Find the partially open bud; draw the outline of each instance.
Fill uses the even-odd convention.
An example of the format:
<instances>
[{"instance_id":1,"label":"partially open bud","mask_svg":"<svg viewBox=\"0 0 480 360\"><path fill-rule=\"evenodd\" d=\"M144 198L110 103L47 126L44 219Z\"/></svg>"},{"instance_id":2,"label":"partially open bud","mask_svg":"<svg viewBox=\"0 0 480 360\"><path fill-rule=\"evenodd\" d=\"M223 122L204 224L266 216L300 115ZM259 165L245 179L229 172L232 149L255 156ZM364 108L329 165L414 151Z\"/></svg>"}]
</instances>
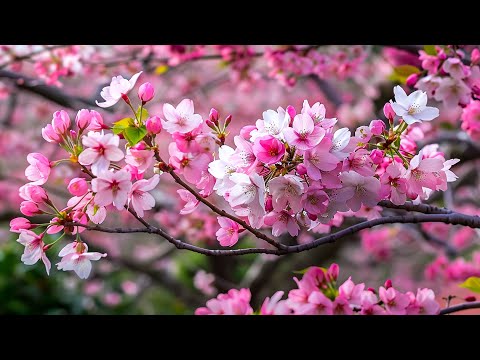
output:
<instances>
[{"instance_id":1,"label":"partially open bud","mask_svg":"<svg viewBox=\"0 0 480 360\"><path fill-rule=\"evenodd\" d=\"M296 168L297 173L301 176L305 175L306 173L307 175L307 170L306 166L302 163L300 164L298 164Z\"/></svg>"},{"instance_id":2,"label":"partially open bud","mask_svg":"<svg viewBox=\"0 0 480 360\"><path fill-rule=\"evenodd\" d=\"M43 129L42 127L42 135L44 139L48 142L53 143L61 143L61 138L54 130L52 125L51 124L47 124Z\"/></svg>"},{"instance_id":3,"label":"partially open bud","mask_svg":"<svg viewBox=\"0 0 480 360\"><path fill-rule=\"evenodd\" d=\"M70 193L75 196L83 196L88 190L88 185L85 179L83 178L73 178L70 182L67 188Z\"/></svg>"},{"instance_id":4,"label":"partially open bud","mask_svg":"<svg viewBox=\"0 0 480 360\"><path fill-rule=\"evenodd\" d=\"M372 292L374 294L376 294L376 290L374 288L370 287L366 290Z\"/></svg>"},{"instance_id":5,"label":"partially open bud","mask_svg":"<svg viewBox=\"0 0 480 360\"><path fill-rule=\"evenodd\" d=\"M75 120L77 127L81 130L86 129L90 124L92 119L92 115L89 110L85 109L80 109L77 114Z\"/></svg>"},{"instance_id":6,"label":"partially open bud","mask_svg":"<svg viewBox=\"0 0 480 360\"><path fill-rule=\"evenodd\" d=\"M218 111L214 108L213 107L210 111L209 116L209 120L215 124L218 125L218 121L219 117Z\"/></svg>"},{"instance_id":7,"label":"partially open bud","mask_svg":"<svg viewBox=\"0 0 480 360\"><path fill-rule=\"evenodd\" d=\"M41 211L36 203L32 201L30 201L26 200L28 201L23 201L20 205L20 211L26 216L33 216L39 214L40 214L44 211Z\"/></svg>"},{"instance_id":8,"label":"partially open bud","mask_svg":"<svg viewBox=\"0 0 480 360\"><path fill-rule=\"evenodd\" d=\"M147 82L143 84L139 87L139 89L138 94L139 98L143 103L144 104L149 101L153 99L155 92L154 88L152 84L148 82Z\"/></svg>"},{"instance_id":9,"label":"partially open bud","mask_svg":"<svg viewBox=\"0 0 480 360\"><path fill-rule=\"evenodd\" d=\"M145 125L146 125L146 127L147 131L153 134L157 134L161 132L162 128L162 126L161 119L157 116L153 116L149 118L148 118Z\"/></svg>"},{"instance_id":10,"label":"partially open bud","mask_svg":"<svg viewBox=\"0 0 480 360\"><path fill-rule=\"evenodd\" d=\"M231 122L232 118L232 115L228 115L226 119L225 120L225 127L228 127Z\"/></svg>"},{"instance_id":11,"label":"partially open bud","mask_svg":"<svg viewBox=\"0 0 480 360\"><path fill-rule=\"evenodd\" d=\"M329 281L336 281L338 277L339 273L339 268L338 264L334 263L332 264L331 264L327 272L327 278L331 280Z\"/></svg>"},{"instance_id":12,"label":"partially open bud","mask_svg":"<svg viewBox=\"0 0 480 360\"><path fill-rule=\"evenodd\" d=\"M290 105L288 105L286 109L286 111L290 117L291 120L293 121L293 120L296 115L296 111L294 107Z\"/></svg>"},{"instance_id":13,"label":"partially open bud","mask_svg":"<svg viewBox=\"0 0 480 360\"><path fill-rule=\"evenodd\" d=\"M53 129L56 133L60 135L65 133L69 127L70 125L70 120L69 115L63 110L59 110L61 111L57 111L53 114L52 125Z\"/></svg>"},{"instance_id":14,"label":"partially open bud","mask_svg":"<svg viewBox=\"0 0 480 360\"><path fill-rule=\"evenodd\" d=\"M268 213L269 212L273 211L273 203L272 196L267 196L265 204L265 209Z\"/></svg>"}]
</instances>

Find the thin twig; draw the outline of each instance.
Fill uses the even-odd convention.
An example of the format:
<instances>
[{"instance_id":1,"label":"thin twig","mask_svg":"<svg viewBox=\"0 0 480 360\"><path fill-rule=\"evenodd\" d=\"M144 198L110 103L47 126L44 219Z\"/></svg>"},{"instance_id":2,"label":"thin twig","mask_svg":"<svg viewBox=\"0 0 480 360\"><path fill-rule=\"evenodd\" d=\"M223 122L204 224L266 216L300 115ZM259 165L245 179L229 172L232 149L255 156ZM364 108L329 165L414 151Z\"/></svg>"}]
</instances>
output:
<instances>
[{"instance_id":1,"label":"thin twig","mask_svg":"<svg viewBox=\"0 0 480 360\"><path fill-rule=\"evenodd\" d=\"M444 315L448 314L465 310L472 309L480 308L480 301L476 301L478 302L468 302L460 304L445 308L440 311L439 315Z\"/></svg>"}]
</instances>

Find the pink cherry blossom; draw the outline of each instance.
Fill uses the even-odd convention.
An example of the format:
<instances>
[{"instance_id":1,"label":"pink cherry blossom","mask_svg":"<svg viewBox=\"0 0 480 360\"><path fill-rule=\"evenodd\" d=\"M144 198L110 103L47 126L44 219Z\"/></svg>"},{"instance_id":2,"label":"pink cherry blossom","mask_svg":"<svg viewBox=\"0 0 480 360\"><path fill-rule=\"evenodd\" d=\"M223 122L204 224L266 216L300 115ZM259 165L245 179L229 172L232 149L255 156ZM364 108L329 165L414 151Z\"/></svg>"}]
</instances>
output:
<instances>
[{"instance_id":1,"label":"pink cherry blossom","mask_svg":"<svg viewBox=\"0 0 480 360\"><path fill-rule=\"evenodd\" d=\"M105 171L98 175L97 178L92 179L92 190L96 193L95 198L95 204L102 206L106 206L113 203L117 210L122 210L127 201L129 192L132 188L132 184L130 180L130 173L124 169L116 172L110 171Z\"/></svg>"},{"instance_id":2,"label":"pink cherry blossom","mask_svg":"<svg viewBox=\"0 0 480 360\"><path fill-rule=\"evenodd\" d=\"M25 169L25 175L29 181L30 180L32 185L42 185L46 183L50 174L52 166L50 162L46 157L39 153L31 153L27 155L27 160L30 165Z\"/></svg>"},{"instance_id":3,"label":"pink cherry blossom","mask_svg":"<svg viewBox=\"0 0 480 360\"><path fill-rule=\"evenodd\" d=\"M99 260L103 257L107 257L107 253L92 252L88 252L88 246L84 243L80 243L74 242L67 245L60 251L59 255L62 259L57 265L58 270L71 271L73 270L79 277L81 279L87 279L90 274L92 267L91 261L95 261Z\"/></svg>"},{"instance_id":4,"label":"pink cherry blossom","mask_svg":"<svg viewBox=\"0 0 480 360\"><path fill-rule=\"evenodd\" d=\"M260 315L288 315L292 313L291 309L288 306L286 300L281 300L284 293L283 291L277 291L271 298L269 297L265 298L260 310Z\"/></svg>"},{"instance_id":5,"label":"pink cherry blossom","mask_svg":"<svg viewBox=\"0 0 480 360\"><path fill-rule=\"evenodd\" d=\"M441 68L453 78L459 80L469 76L470 74L470 70L468 66L465 66L459 58L449 58L444 61L444 62Z\"/></svg>"},{"instance_id":6,"label":"pink cherry blossom","mask_svg":"<svg viewBox=\"0 0 480 360\"><path fill-rule=\"evenodd\" d=\"M258 137L263 137L269 135L276 138L280 140L284 140L284 131L288 128L290 120L289 114L280 106L276 111L270 109L263 112L263 120L256 120L256 128L250 132L250 141L254 142Z\"/></svg>"},{"instance_id":7,"label":"pink cherry blossom","mask_svg":"<svg viewBox=\"0 0 480 360\"><path fill-rule=\"evenodd\" d=\"M63 110L59 110L61 111L57 111L53 114L52 125L53 130L59 135L62 135L66 133L69 127L71 122L68 114Z\"/></svg>"},{"instance_id":8,"label":"pink cherry blossom","mask_svg":"<svg viewBox=\"0 0 480 360\"><path fill-rule=\"evenodd\" d=\"M305 113L306 114L297 114L294 119L292 126L292 128L285 128L283 132L286 140L290 146L294 146L300 150L308 150L318 145L325 135L325 130L322 128L314 125L314 121L312 119L309 115Z\"/></svg>"},{"instance_id":9,"label":"pink cherry blossom","mask_svg":"<svg viewBox=\"0 0 480 360\"><path fill-rule=\"evenodd\" d=\"M22 230L17 242L25 246L24 252L20 260L26 265L32 265L41 259L45 266L46 271L48 276L51 266L51 264L45 253L44 248L43 235L37 235L33 232L29 230Z\"/></svg>"},{"instance_id":10,"label":"pink cherry blossom","mask_svg":"<svg viewBox=\"0 0 480 360\"><path fill-rule=\"evenodd\" d=\"M216 292L214 285L215 278L214 274L205 272L204 270L200 270L198 271L197 271L194 277L193 281L195 288L199 290L204 294L208 296L213 296Z\"/></svg>"},{"instance_id":11,"label":"pink cherry blossom","mask_svg":"<svg viewBox=\"0 0 480 360\"><path fill-rule=\"evenodd\" d=\"M147 119L145 123L147 131L153 134L158 134L161 132L162 128L162 124L161 119L157 116L152 116Z\"/></svg>"},{"instance_id":12,"label":"pink cherry blossom","mask_svg":"<svg viewBox=\"0 0 480 360\"><path fill-rule=\"evenodd\" d=\"M386 169L384 173L380 178L381 186L381 191L382 197L388 198L393 203L397 205L403 205L406 200L407 183L406 174L406 169L400 164L396 162L392 162Z\"/></svg>"},{"instance_id":13,"label":"pink cherry blossom","mask_svg":"<svg viewBox=\"0 0 480 360\"><path fill-rule=\"evenodd\" d=\"M155 174L153 177L147 180L143 179L136 182L131 186L131 189L128 195L128 205L132 205L133 208L139 217L144 217L144 211L152 209L155 205L155 201L154 197L147 192L154 189L158 185L159 181L159 175Z\"/></svg>"},{"instance_id":14,"label":"pink cherry blossom","mask_svg":"<svg viewBox=\"0 0 480 360\"><path fill-rule=\"evenodd\" d=\"M90 220L91 221L95 224L99 224L103 223L106 218L107 212L106 213L106 208L104 206L100 206L91 203L87 205L86 215L87 214Z\"/></svg>"},{"instance_id":15,"label":"pink cherry blossom","mask_svg":"<svg viewBox=\"0 0 480 360\"><path fill-rule=\"evenodd\" d=\"M308 213L316 215L324 213L327 207L328 203L328 195L321 189L313 185L307 189L302 198L304 208Z\"/></svg>"},{"instance_id":16,"label":"pink cherry blossom","mask_svg":"<svg viewBox=\"0 0 480 360\"><path fill-rule=\"evenodd\" d=\"M20 205L20 212L26 216L35 216L33 215L41 214L43 211L39 208L38 204L30 200L25 200L27 201L23 201Z\"/></svg>"},{"instance_id":17,"label":"pink cherry blossom","mask_svg":"<svg viewBox=\"0 0 480 360\"><path fill-rule=\"evenodd\" d=\"M434 96L435 100L443 102L447 107L455 107L461 104L468 104L471 96L471 89L467 86L463 80L459 80L451 77L442 78L438 87L435 92Z\"/></svg>"},{"instance_id":18,"label":"pink cherry blossom","mask_svg":"<svg viewBox=\"0 0 480 360\"><path fill-rule=\"evenodd\" d=\"M87 136L84 136L82 141L83 145L87 147L78 157L78 162L83 165L91 165L92 173L96 175L107 170L110 166L110 162L114 162L119 161L124 158L123 152L118 148L120 140L118 136L110 133L108 134L90 131Z\"/></svg>"},{"instance_id":19,"label":"pink cherry blossom","mask_svg":"<svg viewBox=\"0 0 480 360\"><path fill-rule=\"evenodd\" d=\"M410 125L416 122L430 121L439 116L439 110L434 107L430 107L426 106L428 98L426 93L420 90L415 91L407 96L404 90L398 85L394 87L395 98L395 102L390 101L393 109L398 116L402 117L405 122Z\"/></svg>"},{"instance_id":20,"label":"pink cherry blossom","mask_svg":"<svg viewBox=\"0 0 480 360\"><path fill-rule=\"evenodd\" d=\"M253 145L252 149L256 158L265 164L269 165L274 164L281 160L285 153L285 147L283 143L277 139L272 136L268 135L269 136L257 137Z\"/></svg>"},{"instance_id":21,"label":"pink cherry blossom","mask_svg":"<svg viewBox=\"0 0 480 360\"><path fill-rule=\"evenodd\" d=\"M240 228L239 224L232 220L228 218L224 217L217 217L219 224L221 228L216 232L217 239L222 246L228 246L230 247L234 245L238 242Z\"/></svg>"},{"instance_id":22,"label":"pink cherry blossom","mask_svg":"<svg viewBox=\"0 0 480 360\"><path fill-rule=\"evenodd\" d=\"M183 189L178 189L177 192L182 200L186 202L186 203L182 209L180 210L180 214L185 215L185 214L189 214L196 210L200 202L195 197L192 193L187 190Z\"/></svg>"},{"instance_id":23,"label":"pink cherry blossom","mask_svg":"<svg viewBox=\"0 0 480 360\"><path fill-rule=\"evenodd\" d=\"M97 105L103 108L106 108L115 105L123 96L127 95L129 91L133 89L138 78L141 75L142 71L133 75L130 80L125 79L120 75L112 78L110 85L103 88L100 94L105 101L105 102L100 103L96 101Z\"/></svg>"},{"instance_id":24,"label":"pink cherry blossom","mask_svg":"<svg viewBox=\"0 0 480 360\"><path fill-rule=\"evenodd\" d=\"M137 149L133 148L129 148L126 153L125 160L126 163L133 166L137 168L139 173L143 173L150 168L154 160L154 155L153 151L149 150Z\"/></svg>"},{"instance_id":25,"label":"pink cherry blossom","mask_svg":"<svg viewBox=\"0 0 480 360\"><path fill-rule=\"evenodd\" d=\"M265 225L272 226L272 235L276 237L280 236L287 231L292 236L297 236L300 229L298 224L292 214L284 210L280 211L281 212L273 211L265 216L264 221Z\"/></svg>"},{"instance_id":26,"label":"pink cherry blossom","mask_svg":"<svg viewBox=\"0 0 480 360\"><path fill-rule=\"evenodd\" d=\"M178 173L183 174L186 180L191 183L195 184L200 181L202 176L202 172L207 170L210 162L210 157L206 154L201 153L196 155L189 153L184 153L180 151L175 143L170 143L169 148L170 160L170 164L176 169Z\"/></svg>"},{"instance_id":27,"label":"pink cherry blossom","mask_svg":"<svg viewBox=\"0 0 480 360\"><path fill-rule=\"evenodd\" d=\"M194 114L194 104L192 100L188 99L184 99L174 108L171 104L165 103L163 107L163 112L165 119L162 119L162 124L164 129L171 134L177 132L182 133L186 133L191 131L199 126L203 121L202 117L198 114Z\"/></svg>"},{"instance_id":28,"label":"pink cherry blossom","mask_svg":"<svg viewBox=\"0 0 480 360\"><path fill-rule=\"evenodd\" d=\"M28 183L19 188L19 195L22 199L35 202L35 203L39 204L44 203L47 199L48 201L48 195L46 191L41 187L37 185L33 185L30 183Z\"/></svg>"},{"instance_id":29,"label":"pink cherry blossom","mask_svg":"<svg viewBox=\"0 0 480 360\"><path fill-rule=\"evenodd\" d=\"M322 177L321 171L331 171L335 169L339 161L338 157L329 152L332 146L332 141L326 137L321 140L319 144L310 150L306 151L304 155L304 162L307 172L308 176L314 180L320 180Z\"/></svg>"},{"instance_id":30,"label":"pink cherry blossom","mask_svg":"<svg viewBox=\"0 0 480 360\"><path fill-rule=\"evenodd\" d=\"M272 179L269 183L269 191L273 198L273 206L276 211L280 211L284 209L288 205L295 213L301 210L301 196L304 192L304 185L301 178L297 176L293 175L285 175L285 176Z\"/></svg>"},{"instance_id":31,"label":"pink cherry blossom","mask_svg":"<svg viewBox=\"0 0 480 360\"><path fill-rule=\"evenodd\" d=\"M406 294L410 296L411 300L409 307L407 309L407 314L424 315L437 315L440 310L440 306L436 300L434 292L430 289L424 288L422 289L418 288L416 296L410 292Z\"/></svg>"},{"instance_id":32,"label":"pink cherry blossom","mask_svg":"<svg viewBox=\"0 0 480 360\"><path fill-rule=\"evenodd\" d=\"M234 142L237 147L234 154L231 156L232 165L244 169L246 173L250 173L254 169L257 164L257 160L255 155L254 155L252 143L246 141L243 137L239 136L234 136Z\"/></svg>"},{"instance_id":33,"label":"pink cherry blossom","mask_svg":"<svg viewBox=\"0 0 480 360\"><path fill-rule=\"evenodd\" d=\"M378 203L379 199L380 184L379 180L374 177L365 177L353 171L340 173L340 179L344 187L339 191L343 193L350 193L353 189L353 195L349 200L345 201L352 211L358 211L362 204L370 207L374 207Z\"/></svg>"},{"instance_id":34,"label":"pink cherry blossom","mask_svg":"<svg viewBox=\"0 0 480 360\"><path fill-rule=\"evenodd\" d=\"M368 150L364 149L359 149L359 150L352 152L347 159L344 160L343 165L343 170L348 171L352 170L361 175L366 177L373 176L375 172L373 161Z\"/></svg>"},{"instance_id":35,"label":"pink cherry blossom","mask_svg":"<svg viewBox=\"0 0 480 360\"><path fill-rule=\"evenodd\" d=\"M139 99L144 103L148 102L154 98L155 92L153 85L149 82L147 82L139 86L138 95Z\"/></svg>"},{"instance_id":36,"label":"pink cherry blossom","mask_svg":"<svg viewBox=\"0 0 480 360\"><path fill-rule=\"evenodd\" d=\"M384 302L386 309L389 314L396 315L402 315L406 314L406 310L410 302L409 296L401 293L392 287L386 289L382 286L379 290L379 295L380 299Z\"/></svg>"},{"instance_id":37,"label":"pink cherry blossom","mask_svg":"<svg viewBox=\"0 0 480 360\"><path fill-rule=\"evenodd\" d=\"M251 294L249 289L244 288L239 290L233 289L229 290L227 294L220 294L215 298L208 301L207 300L206 307L198 308L195 312L196 315L249 315L253 313L253 309L250 305Z\"/></svg>"},{"instance_id":38,"label":"pink cherry blossom","mask_svg":"<svg viewBox=\"0 0 480 360\"><path fill-rule=\"evenodd\" d=\"M423 153L421 150L419 154L412 158L410 162L410 166L407 172L406 177L409 191L419 195L423 193L423 187L428 188L432 190L436 190L437 180L437 173L441 171L444 165L441 159L435 158L423 158Z\"/></svg>"},{"instance_id":39,"label":"pink cherry blossom","mask_svg":"<svg viewBox=\"0 0 480 360\"><path fill-rule=\"evenodd\" d=\"M362 294L365 288L365 284L361 283L362 284L356 284L351 280L350 276L339 288L339 295L348 300L353 307L360 307L362 300Z\"/></svg>"}]
</instances>

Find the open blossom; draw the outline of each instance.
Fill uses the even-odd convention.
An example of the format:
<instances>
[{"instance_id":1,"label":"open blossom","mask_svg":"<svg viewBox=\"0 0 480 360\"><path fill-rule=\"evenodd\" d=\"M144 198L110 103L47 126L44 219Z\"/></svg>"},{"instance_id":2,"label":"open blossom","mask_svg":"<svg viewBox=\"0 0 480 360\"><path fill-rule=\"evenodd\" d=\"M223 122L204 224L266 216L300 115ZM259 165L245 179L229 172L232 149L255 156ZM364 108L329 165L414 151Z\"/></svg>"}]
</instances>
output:
<instances>
[{"instance_id":1,"label":"open blossom","mask_svg":"<svg viewBox=\"0 0 480 360\"><path fill-rule=\"evenodd\" d=\"M462 63L462 60L458 58L449 58L444 61L444 62L441 68L453 78L459 80L469 76L470 74L470 68Z\"/></svg>"},{"instance_id":2,"label":"open blossom","mask_svg":"<svg viewBox=\"0 0 480 360\"><path fill-rule=\"evenodd\" d=\"M292 313L291 309L288 306L286 300L281 300L283 296L284 292L282 291L277 291L271 298L269 297L265 298L260 310L260 315L288 315Z\"/></svg>"},{"instance_id":3,"label":"open blossom","mask_svg":"<svg viewBox=\"0 0 480 360\"><path fill-rule=\"evenodd\" d=\"M127 151L125 158L125 162L137 168L139 173L144 173L148 169L149 169L153 162L154 158L154 153L150 150L130 148Z\"/></svg>"},{"instance_id":4,"label":"open blossom","mask_svg":"<svg viewBox=\"0 0 480 360\"><path fill-rule=\"evenodd\" d=\"M199 270L195 275L193 281L195 288L199 290L206 295L211 296L215 294L216 290L213 284L214 284L215 278L214 274L208 273L203 270Z\"/></svg>"},{"instance_id":5,"label":"open blossom","mask_svg":"<svg viewBox=\"0 0 480 360\"><path fill-rule=\"evenodd\" d=\"M172 104L165 103L163 107L163 112L165 119L162 119L162 124L164 129L171 134L177 132L182 133L186 133L191 131L199 126L203 121L202 117L198 114L194 114L194 104L192 100L188 99L184 99L178 104L176 108L171 105Z\"/></svg>"},{"instance_id":6,"label":"open blossom","mask_svg":"<svg viewBox=\"0 0 480 360\"><path fill-rule=\"evenodd\" d=\"M27 155L27 160L30 165L25 169L25 175L29 181L30 180L32 185L42 185L46 183L50 174L51 170L51 165L50 161L46 157L39 153L31 153Z\"/></svg>"},{"instance_id":7,"label":"open blossom","mask_svg":"<svg viewBox=\"0 0 480 360\"><path fill-rule=\"evenodd\" d=\"M253 145L252 149L257 159L264 163L268 165L276 163L282 159L285 153L285 147L283 143L277 139L271 136L264 136L256 139Z\"/></svg>"},{"instance_id":8,"label":"open blossom","mask_svg":"<svg viewBox=\"0 0 480 360\"><path fill-rule=\"evenodd\" d=\"M305 152L304 157L304 161L308 176L314 180L319 181L322 177L321 171L331 171L335 169L339 161L339 159L335 155L330 152L332 145L332 141L326 137L321 140L321 142L313 148Z\"/></svg>"},{"instance_id":9,"label":"open blossom","mask_svg":"<svg viewBox=\"0 0 480 360\"><path fill-rule=\"evenodd\" d=\"M380 183L378 179L374 177L365 177L353 171L347 171L349 172L344 172L340 175L340 179L344 187L339 192L352 194L352 197L346 202L352 211L356 211L360 210L361 204L371 207L373 207L378 203L379 199Z\"/></svg>"},{"instance_id":10,"label":"open blossom","mask_svg":"<svg viewBox=\"0 0 480 360\"><path fill-rule=\"evenodd\" d=\"M227 145L223 145L218 149L219 158L209 163L208 168L209 173L216 178L216 182L214 188L220 196L223 196L227 190L229 190L233 184L229 179L231 174L235 173L237 171L237 167L233 163L232 158L234 154L235 150Z\"/></svg>"},{"instance_id":11,"label":"open blossom","mask_svg":"<svg viewBox=\"0 0 480 360\"><path fill-rule=\"evenodd\" d=\"M287 231L292 236L297 236L300 229L298 224L292 214L287 211L283 210L278 212L277 211L273 211L266 215L264 219L265 225L272 226L272 235L277 237L281 235Z\"/></svg>"},{"instance_id":12,"label":"open blossom","mask_svg":"<svg viewBox=\"0 0 480 360\"><path fill-rule=\"evenodd\" d=\"M234 136L234 142L237 148L231 158L232 164L237 167L244 169L245 173L250 173L254 169L258 162L254 154L253 149L253 144L247 141L241 136Z\"/></svg>"},{"instance_id":13,"label":"open blossom","mask_svg":"<svg viewBox=\"0 0 480 360\"><path fill-rule=\"evenodd\" d=\"M444 165L442 160L438 158L423 158L423 151L420 151L419 154L412 158L410 162L410 166L407 172L406 177L408 185L408 190L418 195L423 194L423 187L433 190L436 190L437 184L437 175L442 169Z\"/></svg>"},{"instance_id":14,"label":"open blossom","mask_svg":"<svg viewBox=\"0 0 480 360\"><path fill-rule=\"evenodd\" d=\"M170 160L170 164L176 169L178 173L183 174L186 180L191 183L196 184L201 180L202 176L202 172L207 170L210 162L211 161L209 155L202 153L194 155L190 153L184 153L180 151L175 143L170 143L169 148Z\"/></svg>"},{"instance_id":15,"label":"open blossom","mask_svg":"<svg viewBox=\"0 0 480 360\"><path fill-rule=\"evenodd\" d=\"M301 178L297 176L293 175L287 175L272 179L269 183L269 191L273 198L273 206L276 211L280 211L284 209L288 204L293 212L297 212L301 210L301 196L304 192L304 185Z\"/></svg>"},{"instance_id":16,"label":"open blossom","mask_svg":"<svg viewBox=\"0 0 480 360\"><path fill-rule=\"evenodd\" d=\"M402 315L406 314L406 310L410 302L409 297L405 294L401 293L392 287L388 289L384 288L385 287L380 287L379 291L379 295L380 299L384 302L386 309L389 314L396 315Z\"/></svg>"},{"instance_id":17,"label":"open blossom","mask_svg":"<svg viewBox=\"0 0 480 360\"><path fill-rule=\"evenodd\" d=\"M107 211L106 213L106 208L103 206L99 206L95 204L89 203L87 206L86 214L87 214L90 220L91 221L95 224L101 224L106 219Z\"/></svg>"},{"instance_id":18,"label":"open blossom","mask_svg":"<svg viewBox=\"0 0 480 360\"><path fill-rule=\"evenodd\" d=\"M110 171L105 171L98 175L97 178L92 179L92 190L96 193L94 203L100 206L106 206L113 203L117 210L122 210L127 201L129 192L131 190L132 184L130 180L131 177L129 172L125 170L121 170L116 172Z\"/></svg>"},{"instance_id":19,"label":"open blossom","mask_svg":"<svg viewBox=\"0 0 480 360\"><path fill-rule=\"evenodd\" d=\"M227 294L220 294L215 298L208 301L207 300L206 307L198 308L195 312L196 315L249 315L253 314L253 310L250 304L251 294L249 289L244 288L239 290L235 289L229 290Z\"/></svg>"},{"instance_id":20,"label":"open blossom","mask_svg":"<svg viewBox=\"0 0 480 360\"><path fill-rule=\"evenodd\" d=\"M424 288L422 289L418 289L416 295L410 292L406 293L410 298L410 304L407 310L407 314L422 315L434 315L438 314L440 310L440 306L435 299L435 293L430 289Z\"/></svg>"},{"instance_id":21,"label":"open blossom","mask_svg":"<svg viewBox=\"0 0 480 360\"><path fill-rule=\"evenodd\" d=\"M91 271L92 267L91 261L95 261L99 260L103 257L107 257L107 253L92 252L88 252L88 248L87 244L83 243L75 242L68 244L60 251L59 255L62 259L57 265L58 270L70 271L74 271L78 275L80 279L87 279Z\"/></svg>"},{"instance_id":22,"label":"open blossom","mask_svg":"<svg viewBox=\"0 0 480 360\"><path fill-rule=\"evenodd\" d=\"M292 126L292 128L288 128L284 129L284 135L286 140L290 146L294 146L300 150L306 150L310 149L319 144L325 135L325 130L319 126L315 126L314 122L310 116L306 114L297 114L294 119Z\"/></svg>"},{"instance_id":23,"label":"open blossom","mask_svg":"<svg viewBox=\"0 0 480 360\"><path fill-rule=\"evenodd\" d=\"M228 218L224 217L217 217L218 222L221 227L216 233L217 239L222 246L228 246L230 247L234 245L238 242L240 228L239 224L232 220Z\"/></svg>"},{"instance_id":24,"label":"open blossom","mask_svg":"<svg viewBox=\"0 0 480 360\"><path fill-rule=\"evenodd\" d=\"M447 107L457 107L460 103L465 105L470 102L471 94L471 90L463 80L457 79L449 77L442 78L438 87L435 92L434 98L438 101L442 101Z\"/></svg>"},{"instance_id":25,"label":"open blossom","mask_svg":"<svg viewBox=\"0 0 480 360\"><path fill-rule=\"evenodd\" d=\"M43 235L38 235L33 232L29 230L22 230L17 242L25 246L24 252L20 260L26 265L32 265L41 259L45 266L47 274L49 274L51 264L45 253L44 248Z\"/></svg>"},{"instance_id":26,"label":"open blossom","mask_svg":"<svg viewBox=\"0 0 480 360\"><path fill-rule=\"evenodd\" d=\"M92 173L96 175L109 169L110 162L121 161L124 157L124 153L118 148L120 140L118 136L110 133L106 134L99 132L89 131L88 136L84 136L82 140L83 144L87 148L79 155L78 160L81 165L91 165Z\"/></svg>"},{"instance_id":27,"label":"open blossom","mask_svg":"<svg viewBox=\"0 0 480 360\"><path fill-rule=\"evenodd\" d=\"M397 85L394 89L395 98L395 102L390 101L393 109L398 116L402 117L405 122L410 125L416 122L426 121L430 121L439 116L439 110L434 107L430 107L426 106L428 98L426 93L420 90L414 92L407 96L401 86Z\"/></svg>"},{"instance_id":28,"label":"open blossom","mask_svg":"<svg viewBox=\"0 0 480 360\"><path fill-rule=\"evenodd\" d=\"M231 188L227 200L234 209L237 215L242 216L248 216L249 221L251 226L255 228L260 228L263 224L263 218L265 214L265 185L263 177L255 173L248 175L240 173L233 173L230 178L235 185Z\"/></svg>"},{"instance_id":29,"label":"open blossom","mask_svg":"<svg viewBox=\"0 0 480 360\"><path fill-rule=\"evenodd\" d=\"M304 208L308 213L316 215L324 213L327 207L328 203L328 195L321 188L311 185L304 194L302 198Z\"/></svg>"},{"instance_id":30,"label":"open blossom","mask_svg":"<svg viewBox=\"0 0 480 360\"><path fill-rule=\"evenodd\" d=\"M403 205L406 200L407 184L406 173L406 169L400 164L396 162L392 162L386 169L384 173L380 177L382 197L388 198L393 203L397 205Z\"/></svg>"},{"instance_id":31,"label":"open blossom","mask_svg":"<svg viewBox=\"0 0 480 360\"><path fill-rule=\"evenodd\" d=\"M268 135L276 138L280 140L284 139L283 131L288 128L290 120L290 116L283 108L279 107L277 111L271 110L272 109L263 112L263 120L256 120L256 128L250 132L250 141L254 142L258 137L262 137Z\"/></svg>"},{"instance_id":32,"label":"open blossom","mask_svg":"<svg viewBox=\"0 0 480 360\"><path fill-rule=\"evenodd\" d=\"M187 214L191 213L195 210L196 210L200 202L195 197L192 193L187 190L183 189L178 189L177 192L182 200L186 202L186 203L182 209L180 210L180 214L184 215Z\"/></svg>"},{"instance_id":33,"label":"open blossom","mask_svg":"<svg viewBox=\"0 0 480 360\"><path fill-rule=\"evenodd\" d=\"M145 179L136 181L131 187L131 189L128 195L128 204L131 204L138 216L143 217L144 215L144 211L152 209L155 205L155 200L152 195L147 192L154 189L158 185L159 181L159 175L155 174L151 179L145 180Z\"/></svg>"},{"instance_id":34,"label":"open blossom","mask_svg":"<svg viewBox=\"0 0 480 360\"><path fill-rule=\"evenodd\" d=\"M133 75L130 80L125 79L120 75L112 78L110 85L103 88L100 94L105 101L105 102L100 103L96 101L97 105L103 108L106 108L114 105L134 87L136 82L142 71Z\"/></svg>"},{"instance_id":35,"label":"open blossom","mask_svg":"<svg viewBox=\"0 0 480 360\"><path fill-rule=\"evenodd\" d=\"M341 160L345 159L350 153L343 151L349 145L351 133L348 128L341 128L335 132L333 138L330 150L331 153Z\"/></svg>"}]
</instances>

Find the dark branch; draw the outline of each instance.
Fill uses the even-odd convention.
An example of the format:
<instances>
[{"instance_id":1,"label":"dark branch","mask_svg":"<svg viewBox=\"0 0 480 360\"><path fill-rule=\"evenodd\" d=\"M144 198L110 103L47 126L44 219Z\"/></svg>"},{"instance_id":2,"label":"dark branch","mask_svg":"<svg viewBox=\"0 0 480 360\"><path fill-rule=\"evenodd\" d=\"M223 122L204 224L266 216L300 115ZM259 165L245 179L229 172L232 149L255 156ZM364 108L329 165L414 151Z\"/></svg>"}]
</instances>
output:
<instances>
[{"instance_id":1,"label":"dark branch","mask_svg":"<svg viewBox=\"0 0 480 360\"><path fill-rule=\"evenodd\" d=\"M440 311L439 315L444 315L448 314L465 310L472 309L480 308L480 301L476 301L478 302L469 302L456 305L443 309Z\"/></svg>"}]
</instances>

